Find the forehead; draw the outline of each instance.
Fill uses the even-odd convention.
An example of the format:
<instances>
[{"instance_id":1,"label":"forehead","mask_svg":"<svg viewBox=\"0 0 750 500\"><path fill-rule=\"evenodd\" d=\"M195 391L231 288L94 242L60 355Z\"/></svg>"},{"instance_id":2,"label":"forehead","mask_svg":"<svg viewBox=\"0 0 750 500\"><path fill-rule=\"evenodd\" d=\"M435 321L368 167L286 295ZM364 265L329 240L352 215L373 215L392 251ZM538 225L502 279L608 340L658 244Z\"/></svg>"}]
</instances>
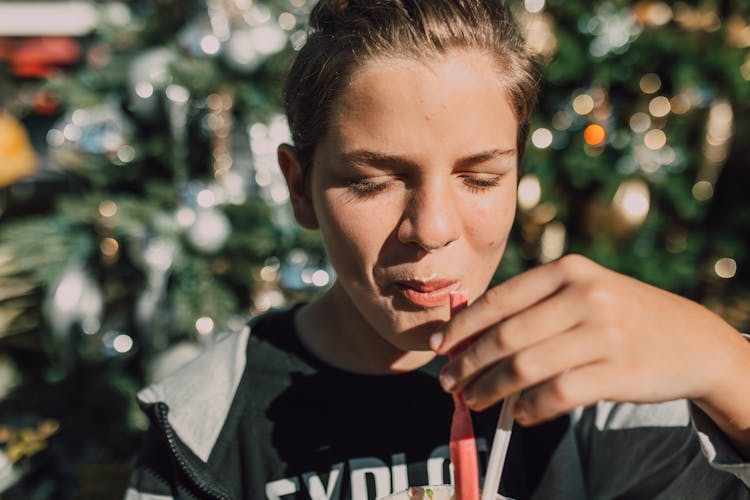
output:
<instances>
[{"instance_id":1,"label":"forehead","mask_svg":"<svg viewBox=\"0 0 750 500\"><path fill-rule=\"evenodd\" d=\"M489 55L476 51L453 51L424 62L405 59L378 59L369 62L356 71L333 106L328 134L324 141L343 149L374 149L386 152L416 154L429 152L463 156L472 149L484 150L492 148L513 149L516 145L517 122L498 73Z\"/></svg>"}]
</instances>

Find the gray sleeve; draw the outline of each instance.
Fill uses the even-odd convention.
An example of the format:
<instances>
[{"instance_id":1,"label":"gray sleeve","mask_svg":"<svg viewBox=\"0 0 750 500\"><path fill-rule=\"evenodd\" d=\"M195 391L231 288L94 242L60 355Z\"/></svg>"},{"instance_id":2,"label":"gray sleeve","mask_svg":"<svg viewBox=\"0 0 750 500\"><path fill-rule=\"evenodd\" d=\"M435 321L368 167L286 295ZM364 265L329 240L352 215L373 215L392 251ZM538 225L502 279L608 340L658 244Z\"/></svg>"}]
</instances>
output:
<instances>
[{"instance_id":1,"label":"gray sleeve","mask_svg":"<svg viewBox=\"0 0 750 500\"><path fill-rule=\"evenodd\" d=\"M687 498L714 499L750 499L750 487L747 480L750 473L750 464L742 462L737 454L730 454L731 448L718 431L710 425L710 420L692 423L689 404L685 399L665 403L641 405L603 402L576 412L574 423L579 445L581 465L588 499L643 498L667 500Z\"/></svg>"},{"instance_id":2,"label":"gray sleeve","mask_svg":"<svg viewBox=\"0 0 750 500\"><path fill-rule=\"evenodd\" d=\"M743 459L721 431L708 416L693 404L690 408L694 427L697 433L703 455L706 457L710 466L718 470L734 475L743 482L746 488L750 491L750 463Z\"/></svg>"},{"instance_id":3,"label":"gray sleeve","mask_svg":"<svg viewBox=\"0 0 750 500\"><path fill-rule=\"evenodd\" d=\"M690 409L693 425L698 437L703 455L706 457L710 466L716 469L733 475L742 481L750 491L750 463L742 458L733 446L726 438L724 434L705 413L691 403ZM750 335L742 334L746 339L750 341Z\"/></svg>"}]
</instances>

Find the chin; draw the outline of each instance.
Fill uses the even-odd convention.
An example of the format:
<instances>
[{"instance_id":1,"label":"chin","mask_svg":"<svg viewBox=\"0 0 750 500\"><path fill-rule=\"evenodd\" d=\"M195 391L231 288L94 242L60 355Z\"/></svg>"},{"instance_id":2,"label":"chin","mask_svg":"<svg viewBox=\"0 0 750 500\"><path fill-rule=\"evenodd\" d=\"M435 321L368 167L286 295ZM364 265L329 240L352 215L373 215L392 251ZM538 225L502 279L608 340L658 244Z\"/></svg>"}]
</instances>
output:
<instances>
[{"instance_id":1,"label":"chin","mask_svg":"<svg viewBox=\"0 0 750 500\"><path fill-rule=\"evenodd\" d=\"M395 321L392 327L387 329L388 333L384 334L383 338L396 347L404 351L430 351L429 343L429 339L432 334L440 330L445 325L445 319L438 318L436 314L430 314L434 319L421 315L410 313L398 312L398 316L408 315L423 316L420 318L409 318L409 321Z\"/></svg>"}]
</instances>

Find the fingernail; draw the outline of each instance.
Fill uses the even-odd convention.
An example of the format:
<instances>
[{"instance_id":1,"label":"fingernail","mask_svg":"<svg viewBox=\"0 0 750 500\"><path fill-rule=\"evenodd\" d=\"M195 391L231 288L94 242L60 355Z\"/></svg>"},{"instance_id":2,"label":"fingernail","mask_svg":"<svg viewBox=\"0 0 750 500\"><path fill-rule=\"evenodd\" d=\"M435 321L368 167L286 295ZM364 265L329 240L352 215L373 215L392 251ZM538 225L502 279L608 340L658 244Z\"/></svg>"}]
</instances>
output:
<instances>
[{"instance_id":1,"label":"fingernail","mask_svg":"<svg viewBox=\"0 0 750 500\"><path fill-rule=\"evenodd\" d=\"M447 373L440 374L440 380L441 384L446 391L451 391L455 387L456 383L455 378L451 375Z\"/></svg>"},{"instance_id":2,"label":"fingernail","mask_svg":"<svg viewBox=\"0 0 750 500\"><path fill-rule=\"evenodd\" d=\"M514 418L520 422L523 422L529 419L527 403L520 399L516 401L516 402L513 408L513 414Z\"/></svg>"},{"instance_id":3,"label":"fingernail","mask_svg":"<svg viewBox=\"0 0 750 500\"><path fill-rule=\"evenodd\" d=\"M444 338L444 334L441 332L436 332L431 335L429 339L429 343L430 347L433 351L438 351L443 342Z\"/></svg>"},{"instance_id":4,"label":"fingernail","mask_svg":"<svg viewBox=\"0 0 750 500\"><path fill-rule=\"evenodd\" d=\"M462 397L465 404L470 405L474 403L474 395L470 390L469 392L468 390L463 392Z\"/></svg>"}]
</instances>

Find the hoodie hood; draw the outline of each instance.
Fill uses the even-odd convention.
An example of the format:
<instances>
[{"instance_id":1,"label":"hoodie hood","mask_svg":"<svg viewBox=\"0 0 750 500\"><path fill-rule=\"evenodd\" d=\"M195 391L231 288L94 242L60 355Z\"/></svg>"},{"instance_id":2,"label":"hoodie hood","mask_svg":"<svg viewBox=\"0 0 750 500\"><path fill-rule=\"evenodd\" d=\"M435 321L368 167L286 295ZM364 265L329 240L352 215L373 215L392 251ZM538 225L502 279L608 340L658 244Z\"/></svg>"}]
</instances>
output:
<instances>
[{"instance_id":1,"label":"hoodie hood","mask_svg":"<svg viewBox=\"0 0 750 500\"><path fill-rule=\"evenodd\" d=\"M252 325L252 322L239 333L227 335L211 346L200 356L182 367L164 379L140 391L137 396L141 405L147 408L158 403L163 403L169 408L167 419L178 438L202 461L207 461L225 421L246 365L246 348Z\"/></svg>"}]
</instances>

